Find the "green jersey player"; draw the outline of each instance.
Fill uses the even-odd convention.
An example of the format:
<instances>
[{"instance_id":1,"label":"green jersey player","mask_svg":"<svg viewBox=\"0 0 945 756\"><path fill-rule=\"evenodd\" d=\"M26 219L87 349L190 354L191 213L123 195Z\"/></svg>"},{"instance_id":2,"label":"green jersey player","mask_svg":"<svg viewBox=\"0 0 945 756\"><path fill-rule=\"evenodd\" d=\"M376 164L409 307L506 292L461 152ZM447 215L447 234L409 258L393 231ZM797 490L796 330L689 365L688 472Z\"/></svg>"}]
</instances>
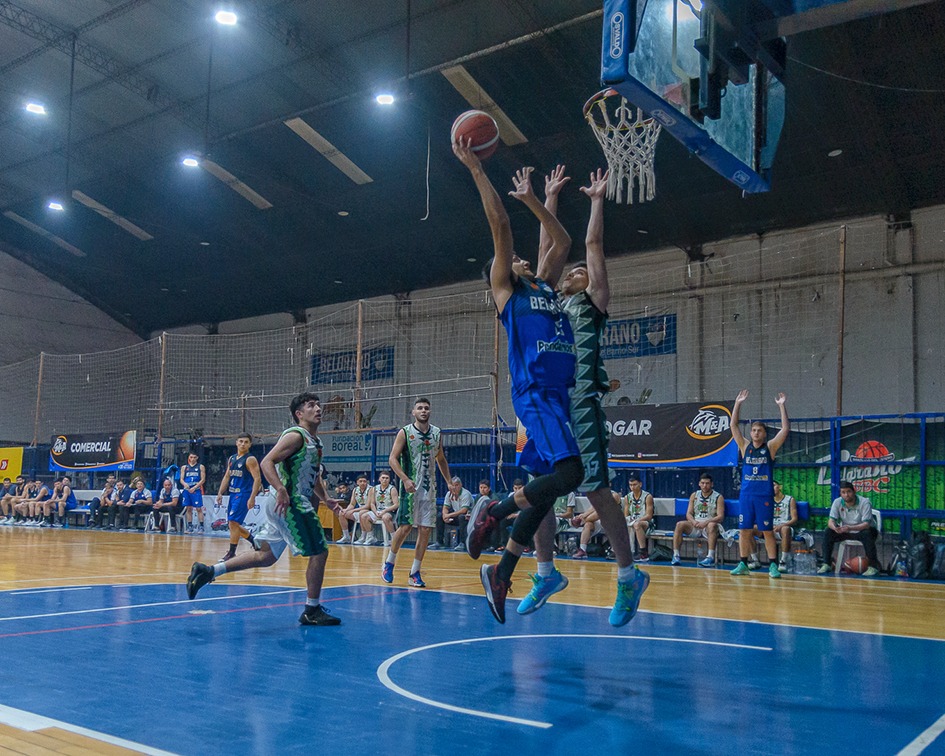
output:
<instances>
[{"instance_id":1,"label":"green jersey player","mask_svg":"<svg viewBox=\"0 0 945 756\"><path fill-rule=\"evenodd\" d=\"M201 587L225 573L274 565L288 545L294 554L309 557L306 573L307 594L306 607L298 621L304 625L337 625L341 622L320 604L320 595L328 553L327 541L317 513L317 500L325 501L336 513L340 511L340 502L328 499L319 471L321 466L322 444L315 434L321 422L321 406L318 396L312 393L303 393L293 399L289 406L294 425L285 430L277 443L259 465L275 493L275 500L264 502L265 523L255 536L261 550L243 554L211 566L195 562L187 583L188 598L193 599Z\"/></svg>"}]
</instances>

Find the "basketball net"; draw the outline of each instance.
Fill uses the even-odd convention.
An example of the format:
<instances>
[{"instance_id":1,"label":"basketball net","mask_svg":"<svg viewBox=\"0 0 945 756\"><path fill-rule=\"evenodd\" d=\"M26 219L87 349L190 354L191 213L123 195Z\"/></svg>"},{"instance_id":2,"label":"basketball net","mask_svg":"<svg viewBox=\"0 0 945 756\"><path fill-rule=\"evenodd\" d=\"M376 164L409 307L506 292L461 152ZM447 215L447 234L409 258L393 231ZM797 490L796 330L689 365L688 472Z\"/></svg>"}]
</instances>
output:
<instances>
[{"instance_id":1,"label":"basketball net","mask_svg":"<svg viewBox=\"0 0 945 756\"><path fill-rule=\"evenodd\" d=\"M614 89L606 89L596 94L584 105L584 114L604 152L610 170L607 186L607 199L632 204L634 200L634 185L638 186L638 201L643 202L655 198L655 171L654 166L655 148L661 129L661 125L630 104Z\"/></svg>"}]
</instances>

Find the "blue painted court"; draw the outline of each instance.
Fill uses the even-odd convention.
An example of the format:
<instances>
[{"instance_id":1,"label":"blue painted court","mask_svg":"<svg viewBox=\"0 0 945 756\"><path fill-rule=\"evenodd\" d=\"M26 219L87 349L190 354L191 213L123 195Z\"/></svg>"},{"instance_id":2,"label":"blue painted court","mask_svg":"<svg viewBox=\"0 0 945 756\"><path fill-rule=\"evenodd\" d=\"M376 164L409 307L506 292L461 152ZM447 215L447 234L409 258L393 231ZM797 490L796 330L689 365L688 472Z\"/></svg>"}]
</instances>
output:
<instances>
[{"instance_id":1,"label":"blue painted court","mask_svg":"<svg viewBox=\"0 0 945 756\"><path fill-rule=\"evenodd\" d=\"M641 612L628 628L611 630L605 609L551 603L530 617L510 616L505 626L495 624L481 597L361 585L326 590L325 602L345 623L337 628L303 628L295 623L305 599L301 589L213 584L188 603L181 585L151 584L8 591L0 594L0 629L6 671L0 678L0 704L159 750L185 754L280 753L501 753L536 754L595 751L685 753L738 752L784 754L816 751L873 754L899 753L941 718L944 710L945 642ZM945 754L945 737L938 737L923 752Z\"/></svg>"}]
</instances>

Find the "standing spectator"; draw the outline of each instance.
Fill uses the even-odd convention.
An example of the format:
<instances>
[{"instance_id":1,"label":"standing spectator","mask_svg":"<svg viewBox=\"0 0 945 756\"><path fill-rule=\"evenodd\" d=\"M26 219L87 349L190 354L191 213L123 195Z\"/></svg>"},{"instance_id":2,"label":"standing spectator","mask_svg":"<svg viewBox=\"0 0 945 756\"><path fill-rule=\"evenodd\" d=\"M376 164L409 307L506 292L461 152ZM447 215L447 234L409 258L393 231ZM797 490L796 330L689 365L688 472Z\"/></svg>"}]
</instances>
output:
<instances>
[{"instance_id":1,"label":"standing spectator","mask_svg":"<svg viewBox=\"0 0 945 756\"><path fill-rule=\"evenodd\" d=\"M854 540L863 543L869 565L863 576L870 577L877 575L879 570L874 566L878 563L876 543L877 532L873 522L871 501L866 497L856 494L853 484L844 480L840 485L840 496L834 500L831 507L823 544L824 562L817 574L826 574L834 571L833 558L833 548L839 541Z\"/></svg>"}]
</instances>

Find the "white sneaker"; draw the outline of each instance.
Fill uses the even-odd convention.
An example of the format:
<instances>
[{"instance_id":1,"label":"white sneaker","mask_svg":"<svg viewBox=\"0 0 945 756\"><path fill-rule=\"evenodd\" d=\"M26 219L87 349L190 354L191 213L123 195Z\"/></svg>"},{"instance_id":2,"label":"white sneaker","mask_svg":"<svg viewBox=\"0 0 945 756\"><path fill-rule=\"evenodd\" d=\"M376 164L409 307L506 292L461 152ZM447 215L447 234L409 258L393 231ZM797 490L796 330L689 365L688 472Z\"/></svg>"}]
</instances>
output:
<instances>
[{"instance_id":1,"label":"white sneaker","mask_svg":"<svg viewBox=\"0 0 945 756\"><path fill-rule=\"evenodd\" d=\"M352 542L349 536L347 534L335 543L339 544L351 544Z\"/></svg>"},{"instance_id":2,"label":"white sneaker","mask_svg":"<svg viewBox=\"0 0 945 756\"><path fill-rule=\"evenodd\" d=\"M378 543L378 539L372 535L371 535L366 539L363 541L364 545L370 545L368 546L374 545Z\"/></svg>"}]
</instances>

